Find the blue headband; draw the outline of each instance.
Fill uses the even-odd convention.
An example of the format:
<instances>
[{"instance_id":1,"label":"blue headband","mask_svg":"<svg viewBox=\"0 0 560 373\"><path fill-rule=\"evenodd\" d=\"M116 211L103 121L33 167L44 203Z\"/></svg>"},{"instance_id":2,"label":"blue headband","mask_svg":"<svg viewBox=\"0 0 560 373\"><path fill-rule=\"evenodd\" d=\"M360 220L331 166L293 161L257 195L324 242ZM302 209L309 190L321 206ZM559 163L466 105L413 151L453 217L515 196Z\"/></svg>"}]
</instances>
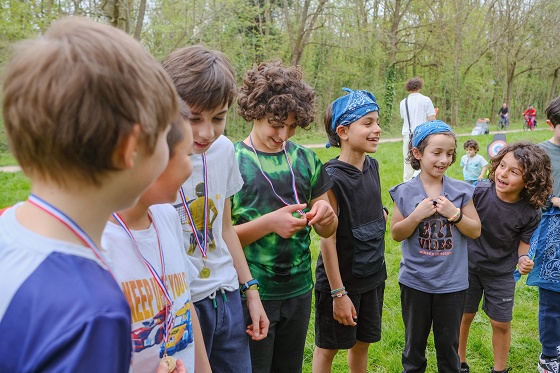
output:
<instances>
[{"instance_id":1,"label":"blue headband","mask_svg":"<svg viewBox=\"0 0 560 373\"><path fill-rule=\"evenodd\" d=\"M350 93L335 100L332 105L332 118L331 125L334 132L338 126L346 126L354 122L369 113L375 111L379 111L379 107L373 94L364 90L357 90L357 91L347 88L341 88Z\"/></svg>"},{"instance_id":2,"label":"blue headband","mask_svg":"<svg viewBox=\"0 0 560 373\"><path fill-rule=\"evenodd\" d=\"M452 128L441 120L432 120L434 121L427 122L417 126L413 132L412 143L412 147L417 147L420 143L423 140L429 135L448 132L452 132Z\"/></svg>"}]
</instances>

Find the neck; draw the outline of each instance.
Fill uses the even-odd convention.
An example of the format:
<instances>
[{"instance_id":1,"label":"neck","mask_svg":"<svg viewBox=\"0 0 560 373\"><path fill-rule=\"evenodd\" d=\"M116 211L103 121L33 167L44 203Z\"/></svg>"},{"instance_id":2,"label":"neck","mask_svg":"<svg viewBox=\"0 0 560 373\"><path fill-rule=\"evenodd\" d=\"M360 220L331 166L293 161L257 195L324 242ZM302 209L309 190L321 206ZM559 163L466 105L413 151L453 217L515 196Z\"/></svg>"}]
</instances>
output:
<instances>
[{"instance_id":1,"label":"neck","mask_svg":"<svg viewBox=\"0 0 560 373\"><path fill-rule=\"evenodd\" d=\"M360 170L363 170L363 166L365 159L365 153L351 150L345 147L341 147L341 152L339 158L340 161L350 164Z\"/></svg>"},{"instance_id":2,"label":"neck","mask_svg":"<svg viewBox=\"0 0 560 373\"><path fill-rule=\"evenodd\" d=\"M557 139L553 136L549 141L555 145L560 146L560 143L556 140Z\"/></svg>"},{"instance_id":3,"label":"neck","mask_svg":"<svg viewBox=\"0 0 560 373\"><path fill-rule=\"evenodd\" d=\"M515 203L522 199L521 198L520 192L505 193L497 191L496 189L496 194L500 200L501 200L508 203Z\"/></svg>"},{"instance_id":4,"label":"neck","mask_svg":"<svg viewBox=\"0 0 560 373\"><path fill-rule=\"evenodd\" d=\"M151 221L148 212L148 205L144 204L140 199L134 206L129 209L117 212L121 217L129 228L131 230L142 230L150 228ZM111 221L116 223L113 217L111 217Z\"/></svg>"},{"instance_id":5,"label":"neck","mask_svg":"<svg viewBox=\"0 0 560 373\"><path fill-rule=\"evenodd\" d=\"M441 195L442 189L443 177L433 177L422 171L418 175L429 198L436 198Z\"/></svg>"}]
</instances>

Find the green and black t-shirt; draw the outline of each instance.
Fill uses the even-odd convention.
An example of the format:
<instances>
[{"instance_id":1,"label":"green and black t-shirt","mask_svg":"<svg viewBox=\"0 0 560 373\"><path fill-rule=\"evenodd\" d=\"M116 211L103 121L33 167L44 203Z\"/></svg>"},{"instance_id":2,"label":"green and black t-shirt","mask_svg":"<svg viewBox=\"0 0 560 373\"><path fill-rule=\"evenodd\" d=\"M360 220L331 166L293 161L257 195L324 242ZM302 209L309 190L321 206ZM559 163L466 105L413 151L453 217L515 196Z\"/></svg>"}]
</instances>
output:
<instances>
[{"instance_id":1,"label":"green and black t-shirt","mask_svg":"<svg viewBox=\"0 0 560 373\"><path fill-rule=\"evenodd\" d=\"M244 248L245 255L252 274L260 283L260 295L262 300L283 300L301 295L312 289L313 285L311 269L310 236L310 227L306 227L286 240L273 232ZM250 147L239 141L235 146L236 156L244 183L243 188L232 197L232 217L234 225L243 224L286 206L275 194L270 184L261 173L259 161L277 193L289 204L296 204L292 184L292 175L284 152L272 153L257 152L258 158ZM293 169L297 193L301 203L307 203L308 207L303 211L308 212L310 201L324 194L333 186L321 162L311 150L288 141L286 145L286 151Z\"/></svg>"}]
</instances>

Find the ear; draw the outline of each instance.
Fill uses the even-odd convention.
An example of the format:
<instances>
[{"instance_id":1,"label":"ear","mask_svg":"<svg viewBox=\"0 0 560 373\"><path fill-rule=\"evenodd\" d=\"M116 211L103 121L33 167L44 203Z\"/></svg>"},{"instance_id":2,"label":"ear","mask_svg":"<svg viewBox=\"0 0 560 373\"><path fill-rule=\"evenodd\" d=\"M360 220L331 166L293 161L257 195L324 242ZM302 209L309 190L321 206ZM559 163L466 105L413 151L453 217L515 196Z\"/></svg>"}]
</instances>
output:
<instances>
[{"instance_id":1,"label":"ear","mask_svg":"<svg viewBox=\"0 0 560 373\"><path fill-rule=\"evenodd\" d=\"M546 122L546 123L553 132L555 127L554 125L551 121L547 119Z\"/></svg>"},{"instance_id":2,"label":"ear","mask_svg":"<svg viewBox=\"0 0 560 373\"><path fill-rule=\"evenodd\" d=\"M336 128L336 132L340 139L343 140L347 140L348 138L347 132L348 130L348 126L344 126L340 125Z\"/></svg>"},{"instance_id":3,"label":"ear","mask_svg":"<svg viewBox=\"0 0 560 373\"><path fill-rule=\"evenodd\" d=\"M134 124L129 134L124 137L117 146L113 154L113 165L118 169L129 169L134 167L135 161L138 154L140 141L140 124Z\"/></svg>"},{"instance_id":4,"label":"ear","mask_svg":"<svg viewBox=\"0 0 560 373\"><path fill-rule=\"evenodd\" d=\"M413 156L418 160L420 160L422 156L422 154L417 147L413 147L412 150Z\"/></svg>"}]
</instances>

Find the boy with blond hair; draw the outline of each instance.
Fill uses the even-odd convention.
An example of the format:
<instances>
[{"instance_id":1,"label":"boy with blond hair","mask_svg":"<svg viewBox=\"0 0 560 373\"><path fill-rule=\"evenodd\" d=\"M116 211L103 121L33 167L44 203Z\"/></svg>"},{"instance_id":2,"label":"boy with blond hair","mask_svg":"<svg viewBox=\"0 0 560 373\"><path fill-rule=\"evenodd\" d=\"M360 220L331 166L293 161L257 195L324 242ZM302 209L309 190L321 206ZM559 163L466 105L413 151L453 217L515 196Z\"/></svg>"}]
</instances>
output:
<instances>
[{"instance_id":1,"label":"boy with blond hair","mask_svg":"<svg viewBox=\"0 0 560 373\"><path fill-rule=\"evenodd\" d=\"M257 283L252 277L237 235L232 225L230 197L240 190L243 183L235 158L233 145L223 134L225 128L227 112L236 95L237 87L232 66L223 53L196 45L174 51L163 60L163 66L171 77L182 100L186 102L192 112L189 119L192 127L194 140L193 155L193 174L182 186L179 200L175 205L182 219L186 247L193 243L197 249L188 253L190 259L200 272L191 285L192 300L198 313L205 344L212 370L216 372L246 373L252 371L247 334L254 340L260 340L266 337L269 323L260 300ZM241 302L240 289L245 297L251 317L249 325L245 324ZM219 213L212 225L212 234L210 234L210 208L213 204ZM191 203L201 196L204 200L204 209L194 209ZM199 219L203 221L202 230L198 230L196 223ZM200 188L204 188L204 194L200 193Z\"/></svg>"},{"instance_id":2,"label":"boy with blond hair","mask_svg":"<svg viewBox=\"0 0 560 373\"><path fill-rule=\"evenodd\" d=\"M136 41L122 31L81 18L72 18L57 22L40 38L20 44L6 67L3 90L3 117L9 144L23 171L31 179L32 193L28 200L7 210L0 218L0 371L11 372L51 371L108 372L128 372L130 363L130 309L124 296L106 264L100 242L105 223L112 212L132 206L142 192L165 168L168 158L166 135L170 120L177 114L177 100L173 85L157 61Z\"/></svg>"}]
</instances>

